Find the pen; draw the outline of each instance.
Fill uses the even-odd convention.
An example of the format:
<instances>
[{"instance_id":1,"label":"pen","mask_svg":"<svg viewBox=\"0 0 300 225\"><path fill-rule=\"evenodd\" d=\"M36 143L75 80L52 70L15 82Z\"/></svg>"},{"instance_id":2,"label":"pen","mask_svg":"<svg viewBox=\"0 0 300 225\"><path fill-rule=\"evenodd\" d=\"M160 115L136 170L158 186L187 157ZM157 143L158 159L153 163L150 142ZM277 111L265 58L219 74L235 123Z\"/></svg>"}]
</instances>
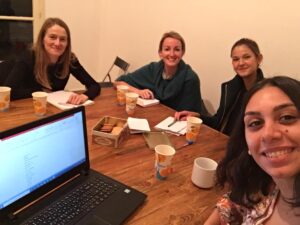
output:
<instances>
[{"instance_id":1,"label":"pen","mask_svg":"<svg viewBox=\"0 0 300 225\"><path fill-rule=\"evenodd\" d=\"M176 150L178 150L190 145L194 143L192 142L186 142L186 143L176 148Z\"/></svg>"},{"instance_id":2,"label":"pen","mask_svg":"<svg viewBox=\"0 0 300 225\"><path fill-rule=\"evenodd\" d=\"M168 125L168 127L170 127L176 123L178 121L175 119L174 118L173 122Z\"/></svg>"}]
</instances>

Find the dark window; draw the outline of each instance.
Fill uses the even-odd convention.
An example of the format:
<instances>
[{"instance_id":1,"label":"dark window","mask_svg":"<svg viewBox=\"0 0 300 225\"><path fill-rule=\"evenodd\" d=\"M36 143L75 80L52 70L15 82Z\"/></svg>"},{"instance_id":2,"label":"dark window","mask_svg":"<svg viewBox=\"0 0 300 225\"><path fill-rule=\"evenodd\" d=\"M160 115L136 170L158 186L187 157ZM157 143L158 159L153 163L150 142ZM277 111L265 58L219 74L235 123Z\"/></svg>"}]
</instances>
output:
<instances>
[{"instance_id":1,"label":"dark window","mask_svg":"<svg viewBox=\"0 0 300 225\"><path fill-rule=\"evenodd\" d=\"M33 13L32 12L32 0L0 0L0 15L5 16L17 16L28 17L32 17Z\"/></svg>"},{"instance_id":2,"label":"dark window","mask_svg":"<svg viewBox=\"0 0 300 225\"><path fill-rule=\"evenodd\" d=\"M0 16L3 16L0 20L0 61L3 60L14 58L22 51L33 44L33 5L32 0L0 0ZM7 17L12 17L11 19Z\"/></svg>"},{"instance_id":3,"label":"dark window","mask_svg":"<svg viewBox=\"0 0 300 225\"><path fill-rule=\"evenodd\" d=\"M22 51L33 44L33 25L31 21L16 21L4 20L0 20L0 60L4 60L12 58L14 58Z\"/></svg>"}]
</instances>

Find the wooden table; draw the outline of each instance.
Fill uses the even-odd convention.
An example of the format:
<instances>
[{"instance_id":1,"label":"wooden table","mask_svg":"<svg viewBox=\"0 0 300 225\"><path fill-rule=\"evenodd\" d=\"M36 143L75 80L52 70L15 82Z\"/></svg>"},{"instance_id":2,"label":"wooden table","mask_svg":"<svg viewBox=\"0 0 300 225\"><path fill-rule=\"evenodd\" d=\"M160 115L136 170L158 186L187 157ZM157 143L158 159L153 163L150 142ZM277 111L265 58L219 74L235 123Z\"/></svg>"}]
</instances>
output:
<instances>
[{"instance_id":1,"label":"wooden table","mask_svg":"<svg viewBox=\"0 0 300 225\"><path fill-rule=\"evenodd\" d=\"M127 118L128 116L125 111L125 106L118 106L116 102L116 92L111 88L103 88L100 96L95 99L95 104L86 107L87 124L91 165L92 168L116 179L149 195L144 205L137 210L128 220L126 224L145 225L182 224L203 224L211 212L217 200L221 193L213 189L201 189L193 185L191 181L191 176L193 161L196 157L202 156L211 158L217 161L223 156L228 137L204 125L201 126L200 134L195 144L188 146L177 151L172 164L175 172L169 176L167 180L163 181L157 180L154 175L154 152L148 148L142 135L138 134L131 135L123 141L118 149L99 145L92 143L91 129L103 116L112 116L122 118ZM0 112L0 131L31 121L39 118L33 114L32 99L25 99L12 102L8 112ZM174 116L174 111L167 107L160 104L146 108L138 107L133 116L139 118L147 118L152 130L154 126L168 116ZM170 135L170 138L175 147L182 146L185 142L185 136L180 136ZM61 111L60 110L48 104L47 116Z\"/></svg>"}]
</instances>

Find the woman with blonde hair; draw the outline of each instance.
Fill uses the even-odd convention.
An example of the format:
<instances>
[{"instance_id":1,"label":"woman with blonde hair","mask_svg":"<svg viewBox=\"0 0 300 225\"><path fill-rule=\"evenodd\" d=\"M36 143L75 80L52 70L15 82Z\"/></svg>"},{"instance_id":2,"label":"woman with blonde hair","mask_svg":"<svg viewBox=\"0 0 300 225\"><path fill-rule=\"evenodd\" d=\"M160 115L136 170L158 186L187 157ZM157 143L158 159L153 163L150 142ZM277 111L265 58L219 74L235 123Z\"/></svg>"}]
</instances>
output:
<instances>
[{"instance_id":1,"label":"woman with blonde hair","mask_svg":"<svg viewBox=\"0 0 300 225\"><path fill-rule=\"evenodd\" d=\"M161 60L157 62L153 62L140 68L140 69L126 75L123 75L116 80L115 86L120 84L127 85L130 91L137 93L141 97L146 99L153 98L159 99L161 103L166 105L178 111L186 109L188 110L200 112L201 110L201 101L202 103L200 88L200 81L198 75L193 71L191 67L182 60L182 58L185 52L185 42L181 35L176 32L173 31L163 34L159 44L158 53Z\"/></svg>"}]
</instances>

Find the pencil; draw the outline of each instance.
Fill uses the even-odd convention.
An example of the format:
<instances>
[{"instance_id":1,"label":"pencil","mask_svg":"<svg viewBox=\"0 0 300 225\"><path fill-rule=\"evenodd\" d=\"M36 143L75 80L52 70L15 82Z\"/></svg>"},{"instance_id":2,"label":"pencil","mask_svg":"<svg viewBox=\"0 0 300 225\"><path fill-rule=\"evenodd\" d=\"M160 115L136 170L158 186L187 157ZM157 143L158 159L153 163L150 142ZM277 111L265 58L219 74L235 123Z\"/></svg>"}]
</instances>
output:
<instances>
[{"instance_id":1,"label":"pencil","mask_svg":"<svg viewBox=\"0 0 300 225\"><path fill-rule=\"evenodd\" d=\"M174 118L173 122L168 125L168 127L170 127L176 123L178 121L175 119Z\"/></svg>"}]
</instances>

